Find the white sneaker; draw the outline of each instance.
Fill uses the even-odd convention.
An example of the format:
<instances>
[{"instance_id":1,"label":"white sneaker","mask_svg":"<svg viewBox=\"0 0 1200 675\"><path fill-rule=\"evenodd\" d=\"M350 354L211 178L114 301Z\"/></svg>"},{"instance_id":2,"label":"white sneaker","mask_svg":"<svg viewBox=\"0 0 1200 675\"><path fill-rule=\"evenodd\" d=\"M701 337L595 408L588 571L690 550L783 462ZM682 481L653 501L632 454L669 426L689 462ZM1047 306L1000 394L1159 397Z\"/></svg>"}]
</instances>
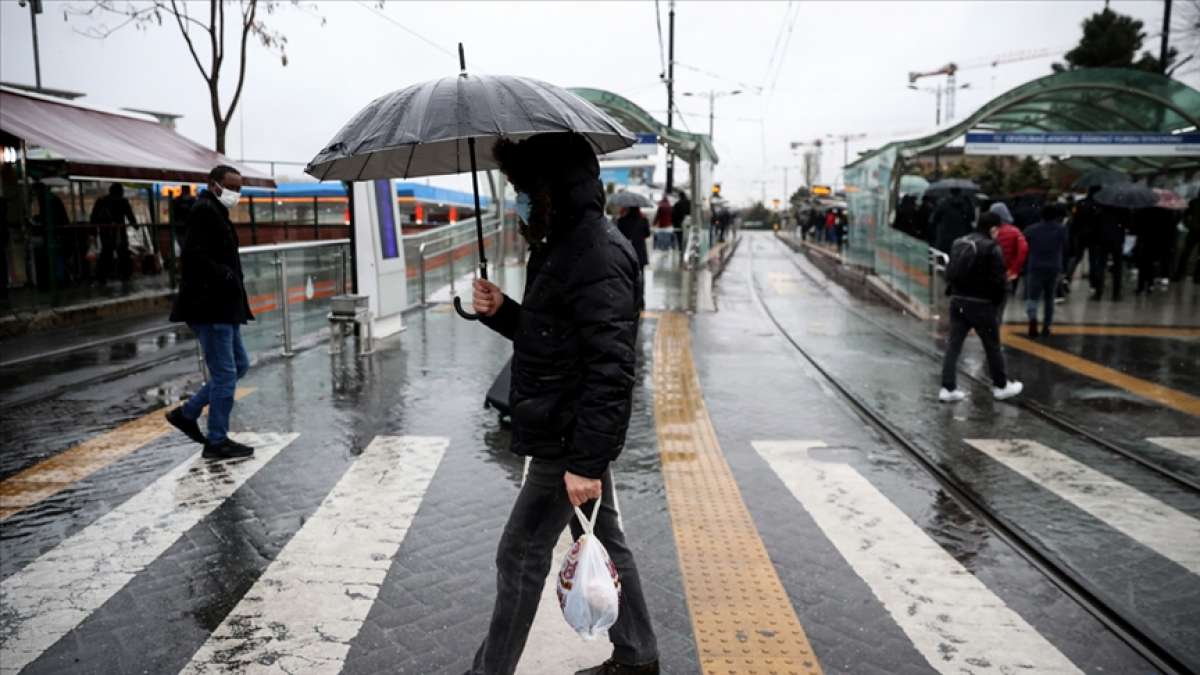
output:
<instances>
[{"instance_id":1,"label":"white sneaker","mask_svg":"<svg viewBox=\"0 0 1200 675\"><path fill-rule=\"evenodd\" d=\"M949 390L942 388L939 392L938 398L940 402L955 402L963 400L966 398L965 392L957 389L953 390Z\"/></svg>"},{"instance_id":2,"label":"white sneaker","mask_svg":"<svg viewBox=\"0 0 1200 675\"><path fill-rule=\"evenodd\" d=\"M1023 384L1019 381L1009 379L1004 388L993 388L993 394L995 399L1000 400L1004 400L1019 395L1023 390Z\"/></svg>"}]
</instances>

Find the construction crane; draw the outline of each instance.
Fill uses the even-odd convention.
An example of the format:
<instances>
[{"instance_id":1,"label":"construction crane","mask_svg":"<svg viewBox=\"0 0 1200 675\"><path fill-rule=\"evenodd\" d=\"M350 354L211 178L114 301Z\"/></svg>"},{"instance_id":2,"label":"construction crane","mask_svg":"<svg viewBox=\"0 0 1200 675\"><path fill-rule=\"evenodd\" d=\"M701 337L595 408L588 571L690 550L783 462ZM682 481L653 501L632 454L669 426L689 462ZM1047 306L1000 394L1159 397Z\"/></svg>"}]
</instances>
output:
<instances>
[{"instance_id":1,"label":"construction crane","mask_svg":"<svg viewBox=\"0 0 1200 675\"><path fill-rule=\"evenodd\" d=\"M1065 52L1069 47L1048 48L1017 50L992 57L974 60L961 64L950 62L939 68L928 71L910 71L908 75L909 87L917 90L915 83L922 78L940 76L946 76L945 89L940 85L932 92L937 94L939 102L938 122L940 126L941 119L940 109L943 95L945 96L945 119L950 122L955 116L955 107L956 91L961 88L966 89L970 84L957 85L957 75L958 71L986 68L992 68L1002 65L1057 56Z\"/></svg>"},{"instance_id":2,"label":"construction crane","mask_svg":"<svg viewBox=\"0 0 1200 675\"><path fill-rule=\"evenodd\" d=\"M943 92L945 96L946 121L954 119L955 109L955 93L957 89L956 74L959 68L954 62L950 62L938 69L924 72L911 71L908 73L909 87L917 90L915 83L922 78L945 75L947 79L944 90L940 83L935 90L938 99L938 124L941 124L941 108Z\"/></svg>"}]
</instances>

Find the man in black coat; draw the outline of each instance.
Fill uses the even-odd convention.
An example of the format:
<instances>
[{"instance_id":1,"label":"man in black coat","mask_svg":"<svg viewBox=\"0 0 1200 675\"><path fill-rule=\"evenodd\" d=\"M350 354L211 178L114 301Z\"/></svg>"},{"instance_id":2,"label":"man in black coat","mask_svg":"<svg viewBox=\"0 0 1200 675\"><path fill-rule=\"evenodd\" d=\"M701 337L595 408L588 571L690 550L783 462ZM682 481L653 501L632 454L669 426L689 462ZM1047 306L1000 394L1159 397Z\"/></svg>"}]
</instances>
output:
<instances>
[{"instance_id":1,"label":"man in black coat","mask_svg":"<svg viewBox=\"0 0 1200 675\"><path fill-rule=\"evenodd\" d=\"M935 233L934 247L940 251L948 253L954 241L972 232L972 225L975 219L974 208L969 197L963 194L960 188L952 188L948 197L939 201L931 216L931 225Z\"/></svg>"},{"instance_id":2,"label":"man in black coat","mask_svg":"<svg viewBox=\"0 0 1200 675\"><path fill-rule=\"evenodd\" d=\"M951 297L949 312L950 328L942 371L942 387L938 394L941 402L957 402L967 395L956 387L957 365L965 339L971 330L975 330L983 345L993 384L993 394L996 399L1006 399L1021 393L1023 383L1008 378L1000 345L999 310L1007 295L1007 272L1001 249L992 237L991 228L997 224L998 217L981 217L975 230L953 242L949 250L950 260L946 269L948 285L947 292Z\"/></svg>"},{"instance_id":3,"label":"man in black coat","mask_svg":"<svg viewBox=\"0 0 1200 675\"><path fill-rule=\"evenodd\" d=\"M207 190L200 195L187 217L187 235L181 255L182 276L179 291L169 320L185 323L196 333L211 377L183 406L167 412L167 420L193 440L204 445L203 457L218 459L250 456L254 449L229 438L228 430L237 381L247 373L249 359L240 334L240 326L253 318L248 302L238 248L237 232L229 218L229 211L239 201L243 178L236 169L222 164L209 173ZM208 408L208 437L200 431L197 420L206 404Z\"/></svg>"},{"instance_id":4,"label":"man in black coat","mask_svg":"<svg viewBox=\"0 0 1200 675\"><path fill-rule=\"evenodd\" d=\"M676 246L682 254L685 245L683 225L687 216L691 215L692 205L687 195L681 190L677 191L678 199L673 206L671 219Z\"/></svg>"},{"instance_id":5,"label":"man in black coat","mask_svg":"<svg viewBox=\"0 0 1200 675\"><path fill-rule=\"evenodd\" d=\"M123 185L118 182L109 186L108 194L98 199L94 204L90 217L90 223L99 225L99 258L97 262L97 280L100 285L105 285L115 269L118 277L123 281L128 281L132 273L132 255L130 250L126 227L138 224L130 203L125 197Z\"/></svg>"},{"instance_id":6,"label":"man in black coat","mask_svg":"<svg viewBox=\"0 0 1200 675\"><path fill-rule=\"evenodd\" d=\"M519 304L488 281L475 281L473 302L484 324L513 341L511 387L512 451L532 458L526 479L502 535L497 554L497 598L488 634L477 652L471 674L500 675L514 673L536 611L558 537L569 522L576 538L582 531L572 509L600 499L594 533L607 550L620 576L619 617L608 633L614 647L613 658L584 672L591 675L658 674L656 641L634 561L619 524L609 467L623 449L630 416L636 366L639 260L628 240L604 217L604 192L595 155L588 140L576 134L541 134L517 143L501 142L496 145L495 159L517 191L522 233L531 244L524 298Z\"/></svg>"}]
</instances>

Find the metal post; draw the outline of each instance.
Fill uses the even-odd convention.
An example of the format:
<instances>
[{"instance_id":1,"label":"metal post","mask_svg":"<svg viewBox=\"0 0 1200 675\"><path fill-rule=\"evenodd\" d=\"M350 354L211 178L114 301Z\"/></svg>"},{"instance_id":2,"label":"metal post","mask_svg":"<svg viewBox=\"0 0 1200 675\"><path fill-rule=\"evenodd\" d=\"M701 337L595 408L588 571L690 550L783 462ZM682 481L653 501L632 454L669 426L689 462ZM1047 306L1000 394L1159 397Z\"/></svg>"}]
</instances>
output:
<instances>
[{"instance_id":1,"label":"metal post","mask_svg":"<svg viewBox=\"0 0 1200 675\"><path fill-rule=\"evenodd\" d=\"M1170 27L1172 4L1172 0L1164 0L1164 12L1160 51L1160 65L1162 74L1166 74L1168 70L1169 42Z\"/></svg>"},{"instance_id":2,"label":"metal post","mask_svg":"<svg viewBox=\"0 0 1200 675\"><path fill-rule=\"evenodd\" d=\"M710 105L709 128L709 136L711 141L713 137L714 123L715 95L714 91L710 90Z\"/></svg>"},{"instance_id":3,"label":"metal post","mask_svg":"<svg viewBox=\"0 0 1200 675\"><path fill-rule=\"evenodd\" d=\"M452 243L448 251L448 260L451 296L455 293L455 287L454 283L455 279L454 264L454 251L455 247ZM451 237L451 243L454 240Z\"/></svg>"},{"instance_id":4,"label":"metal post","mask_svg":"<svg viewBox=\"0 0 1200 675\"><path fill-rule=\"evenodd\" d=\"M422 306L426 304L426 261L425 257L424 244L419 247L419 263L420 285L420 303Z\"/></svg>"},{"instance_id":5,"label":"metal post","mask_svg":"<svg viewBox=\"0 0 1200 675\"><path fill-rule=\"evenodd\" d=\"M313 196L313 226L314 240L320 240L319 231L319 211L318 196Z\"/></svg>"},{"instance_id":6,"label":"metal post","mask_svg":"<svg viewBox=\"0 0 1200 675\"><path fill-rule=\"evenodd\" d=\"M40 71L40 58L36 16L43 11L41 0L31 0L30 5L31 26L32 34L32 43L34 56L35 76L36 87L40 90L42 87L42 81Z\"/></svg>"},{"instance_id":7,"label":"metal post","mask_svg":"<svg viewBox=\"0 0 1200 675\"><path fill-rule=\"evenodd\" d=\"M256 219L254 205L254 197L251 195L248 199L248 208L251 232L251 240L253 245L257 245L258 241Z\"/></svg>"},{"instance_id":8,"label":"metal post","mask_svg":"<svg viewBox=\"0 0 1200 675\"><path fill-rule=\"evenodd\" d=\"M282 355L292 357L290 319L289 296L287 285L287 271L286 254L281 251L275 251L276 274L278 289L278 294L281 311L283 347Z\"/></svg>"},{"instance_id":9,"label":"metal post","mask_svg":"<svg viewBox=\"0 0 1200 675\"><path fill-rule=\"evenodd\" d=\"M348 259L347 249L344 246L339 248L339 256L338 271L337 286L339 294L345 294L348 292L347 285L347 276L346 271Z\"/></svg>"},{"instance_id":10,"label":"metal post","mask_svg":"<svg viewBox=\"0 0 1200 675\"><path fill-rule=\"evenodd\" d=\"M668 51L667 96L668 101L667 116L667 123L668 133L672 132L673 122L673 91L674 80L673 76L674 66L674 42L675 20L675 1L671 0L669 4L669 28ZM665 185L665 192L670 193L673 187L674 175L674 153L668 149L668 154Z\"/></svg>"},{"instance_id":11,"label":"metal post","mask_svg":"<svg viewBox=\"0 0 1200 675\"><path fill-rule=\"evenodd\" d=\"M168 197L169 248L169 252L167 259L169 282L171 289L176 288L176 266L177 268L176 253L177 226L176 217L175 196L171 193Z\"/></svg>"}]
</instances>

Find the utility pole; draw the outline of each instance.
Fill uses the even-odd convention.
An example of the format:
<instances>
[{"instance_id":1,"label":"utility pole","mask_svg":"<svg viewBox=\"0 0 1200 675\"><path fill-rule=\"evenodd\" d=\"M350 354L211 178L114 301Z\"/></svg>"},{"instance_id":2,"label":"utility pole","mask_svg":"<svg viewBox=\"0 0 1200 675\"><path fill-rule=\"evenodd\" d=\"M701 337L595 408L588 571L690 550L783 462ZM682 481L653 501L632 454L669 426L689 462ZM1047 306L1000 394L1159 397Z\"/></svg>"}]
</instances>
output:
<instances>
[{"instance_id":1,"label":"utility pole","mask_svg":"<svg viewBox=\"0 0 1200 675\"><path fill-rule=\"evenodd\" d=\"M673 129L673 116L674 106L673 102L674 88L674 43L675 21L675 0L670 0L669 5L668 65L667 80L667 123L668 133ZM668 149L665 189L666 193L670 193L673 189L674 173L674 153Z\"/></svg>"},{"instance_id":2,"label":"utility pole","mask_svg":"<svg viewBox=\"0 0 1200 675\"><path fill-rule=\"evenodd\" d=\"M40 58L38 41L37 22L36 16L43 12L42 0L21 0L20 5L24 6L28 1L30 9L31 26L35 73L35 82L37 89L41 90L42 84L40 69Z\"/></svg>"},{"instance_id":3,"label":"utility pole","mask_svg":"<svg viewBox=\"0 0 1200 675\"><path fill-rule=\"evenodd\" d=\"M1172 0L1164 0L1164 12L1162 33L1161 40L1160 57L1161 73L1166 74L1168 67L1169 43L1170 21L1172 5Z\"/></svg>"}]
</instances>

